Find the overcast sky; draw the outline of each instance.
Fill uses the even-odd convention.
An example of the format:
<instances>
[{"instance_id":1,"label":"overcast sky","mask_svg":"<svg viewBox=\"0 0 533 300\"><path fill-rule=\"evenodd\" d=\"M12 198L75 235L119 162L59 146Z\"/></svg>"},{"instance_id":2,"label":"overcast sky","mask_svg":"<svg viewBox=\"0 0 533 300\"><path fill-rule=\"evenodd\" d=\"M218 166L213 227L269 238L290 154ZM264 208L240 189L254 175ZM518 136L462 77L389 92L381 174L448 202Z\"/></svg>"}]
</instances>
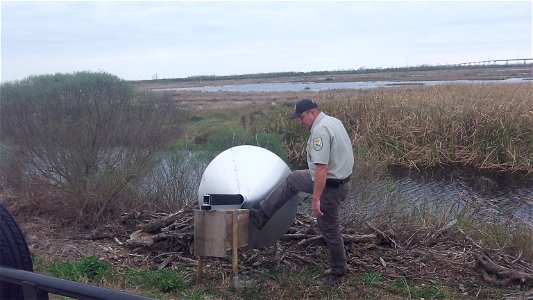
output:
<instances>
[{"instance_id":1,"label":"overcast sky","mask_svg":"<svg viewBox=\"0 0 533 300\"><path fill-rule=\"evenodd\" d=\"M450 64L491 59L532 58L532 1L448 2L423 1L409 2L314 1L232 2L141 1L131 2L40 2L1 1L1 82L17 80L33 75L87 71L105 71L127 80L188 77L198 75L225 75L293 71L349 70L363 68Z\"/></svg>"}]
</instances>

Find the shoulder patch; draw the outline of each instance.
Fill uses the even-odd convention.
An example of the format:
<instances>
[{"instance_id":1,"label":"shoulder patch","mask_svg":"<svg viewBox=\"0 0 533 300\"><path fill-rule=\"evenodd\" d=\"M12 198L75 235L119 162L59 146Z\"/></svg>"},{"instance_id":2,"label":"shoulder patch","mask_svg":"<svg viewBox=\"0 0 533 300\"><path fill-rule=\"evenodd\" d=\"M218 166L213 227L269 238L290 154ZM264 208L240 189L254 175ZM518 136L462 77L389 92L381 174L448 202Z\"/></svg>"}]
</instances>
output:
<instances>
[{"instance_id":1,"label":"shoulder patch","mask_svg":"<svg viewBox=\"0 0 533 300\"><path fill-rule=\"evenodd\" d=\"M313 143L313 147L315 151L320 151L322 149L323 145L322 138L320 137L318 137L314 139Z\"/></svg>"}]
</instances>

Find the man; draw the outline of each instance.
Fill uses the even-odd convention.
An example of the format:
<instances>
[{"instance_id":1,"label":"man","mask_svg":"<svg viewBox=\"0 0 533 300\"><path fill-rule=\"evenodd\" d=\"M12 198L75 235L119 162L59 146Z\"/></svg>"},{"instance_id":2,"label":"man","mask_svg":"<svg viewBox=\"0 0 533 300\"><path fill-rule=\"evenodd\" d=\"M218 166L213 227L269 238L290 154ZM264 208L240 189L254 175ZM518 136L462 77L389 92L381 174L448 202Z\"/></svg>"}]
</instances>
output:
<instances>
[{"instance_id":1,"label":"man","mask_svg":"<svg viewBox=\"0 0 533 300\"><path fill-rule=\"evenodd\" d=\"M296 193L303 192L312 194L311 208L318 221L319 227L329 249L331 269L329 275L325 278L324 283L330 285L337 283L347 272L347 259L344 244L340 230L340 204L346 197L350 189L349 179L353 169L354 163L353 151L351 141L341 121L322 112L314 101L309 99L301 99L295 106L295 110L289 119L298 119L301 125L311 131L307 143L307 161L309 169L294 171L269 194L267 198L259 203L259 208L255 208L250 211L250 219L257 228L261 229L272 215Z\"/></svg>"}]
</instances>

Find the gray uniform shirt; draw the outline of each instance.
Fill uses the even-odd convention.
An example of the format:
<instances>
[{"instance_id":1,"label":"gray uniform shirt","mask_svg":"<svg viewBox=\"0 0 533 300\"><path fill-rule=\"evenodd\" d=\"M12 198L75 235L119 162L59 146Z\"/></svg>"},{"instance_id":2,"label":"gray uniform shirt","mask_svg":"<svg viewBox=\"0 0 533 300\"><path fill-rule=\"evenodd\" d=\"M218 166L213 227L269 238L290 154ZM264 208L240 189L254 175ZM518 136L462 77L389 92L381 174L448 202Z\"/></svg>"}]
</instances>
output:
<instances>
[{"instance_id":1,"label":"gray uniform shirt","mask_svg":"<svg viewBox=\"0 0 533 300\"><path fill-rule=\"evenodd\" d=\"M307 159L308 165L313 181L315 180L315 172L316 168L315 164L328 164L327 178L344 179L352 174L354 163L354 159L351 141L344 126L341 121L336 118L327 115L323 112L321 112L314 121L311 129L311 133L307 142Z\"/></svg>"}]
</instances>

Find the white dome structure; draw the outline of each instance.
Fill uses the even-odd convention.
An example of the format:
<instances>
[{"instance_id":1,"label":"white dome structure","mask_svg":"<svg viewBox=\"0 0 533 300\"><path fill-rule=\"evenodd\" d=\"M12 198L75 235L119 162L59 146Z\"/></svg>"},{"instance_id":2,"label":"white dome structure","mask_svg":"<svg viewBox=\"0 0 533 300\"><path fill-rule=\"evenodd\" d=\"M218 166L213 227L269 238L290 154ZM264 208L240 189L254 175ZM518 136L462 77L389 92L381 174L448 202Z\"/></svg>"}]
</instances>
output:
<instances>
[{"instance_id":1,"label":"white dome structure","mask_svg":"<svg viewBox=\"0 0 533 300\"><path fill-rule=\"evenodd\" d=\"M204 203L204 194L241 194L247 206L258 207L260 201L266 198L272 190L290 174L290 169L283 160L269 150L257 146L243 145L230 148L222 152L211 161L204 172L199 186L198 195L199 207ZM298 204L298 197L294 196L271 217L262 230L258 230L254 225L250 223L249 230L249 248L260 248L277 241L290 227L295 217Z\"/></svg>"}]
</instances>

